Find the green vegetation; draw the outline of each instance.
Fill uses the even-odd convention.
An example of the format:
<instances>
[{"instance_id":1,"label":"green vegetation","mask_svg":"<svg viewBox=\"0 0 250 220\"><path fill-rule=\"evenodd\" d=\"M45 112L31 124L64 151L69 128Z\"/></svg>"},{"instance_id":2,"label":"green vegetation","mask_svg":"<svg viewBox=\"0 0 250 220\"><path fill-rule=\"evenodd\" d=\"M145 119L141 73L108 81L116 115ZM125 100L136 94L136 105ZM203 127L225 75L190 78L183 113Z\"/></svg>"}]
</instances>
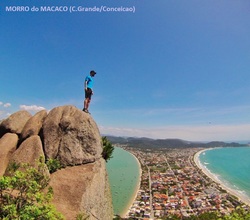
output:
<instances>
[{"instance_id":1,"label":"green vegetation","mask_svg":"<svg viewBox=\"0 0 250 220\"><path fill-rule=\"evenodd\" d=\"M15 172L18 168L19 169L20 166L21 165L15 162L11 163L10 163L7 168L7 173L11 172Z\"/></svg>"},{"instance_id":2,"label":"green vegetation","mask_svg":"<svg viewBox=\"0 0 250 220\"><path fill-rule=\"evenodd\" d=\"M171 220L175 219L175 220L179 219L186 220L250 220L250 211L244 210L245 209L238 207L240 208L235 209L230 215L226 215L222 216L219 212L206 212L201 214L197 216L183 217L181 218L175 215L174 215L164 218L164 220Z\"/></svg>"},{"instance_id":3,"label":"green vegetation","mask_svg":"<svg viewBox=\"0 0 250 220\"><path fill-rule=\"evenodd\" d=\"M15 164L11 166L9 170L10 172L8 176L4 176L0 178L0 219L7 220L60 220L64 219L62 215L56 211L55 207L51 203L53 195L53 191L51 187L44 189L48 186L49 178L44 175L43 172L45 164L39 162L37 169L26 164Z\"/></svg>"},{"instance_id":4,"label":"green vegetation","mask_svg":"<svg viewBox=\"0 0 250 220\"><path fill-rule=\"evenodd\" d=\"M107 161L106 162L113 157L112 156L112 155L114 148L111 143L107 138L108 137L102 137L103 150L102 154L103 158Z\"/></svg>"},{"instance_id":5,"label":"green vegetation","mask_svg":"<svg viewBox=\"0 0 250 220\"><path fill-rule=\"evenodd\" d=\"M230 216L226 216L223 218L221 219L226 220L250 220L250 212L249 210L247 211L241 208L237 208Z\"/></svg>"},{"instance_id":6,"label":"green vegetation","mask_svg":"<svg viewBox=\"0 0 250 220\"><path fill-rule=\"evenodd\" d=\"M175 164L170 164L170 166L173 170L177 170L182 169L180 167Z\"/></svg>"},{"instance_id":7,"label":"green vegetation","mask_svg":"<svg viewBox=\"0 0 250 220\"><path fill-rule=\"evenodd\" d=\"M58 170L62 168L62 165L61 165L59 160L55 159L51 159L53 158L49 159L46 161L46 164L48 168L50 173L56 172Z\"/></svg>"},{"instance_id":8,"label":"green vegetation","mask_svg":"<svg viewBox=\"0 0 250 220\"><path fill-rule=\"evenodd\" d=\"M90 216L86 214L83 212L82 212L78 214L76 218L76 220L85 220L89 219Z\"/></svg>"}]
</instances>

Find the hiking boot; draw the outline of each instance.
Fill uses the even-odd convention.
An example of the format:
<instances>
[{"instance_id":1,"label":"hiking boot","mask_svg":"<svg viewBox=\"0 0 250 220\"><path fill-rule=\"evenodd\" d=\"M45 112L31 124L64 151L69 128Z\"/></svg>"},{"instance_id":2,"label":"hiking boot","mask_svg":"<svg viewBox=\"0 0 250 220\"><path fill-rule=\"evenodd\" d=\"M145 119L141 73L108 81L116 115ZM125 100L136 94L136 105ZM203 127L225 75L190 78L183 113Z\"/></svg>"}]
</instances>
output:
<instances>
[{"instance_id":1,"label":"hiking boot","mask_svg":"<svg viewBox=\"0 0 250 220\"><path fill-rule=\"evenodd\" d=\"M90 114L88 110L86 109L81 110L83 111Z\"/></svg>"}]
</instances>

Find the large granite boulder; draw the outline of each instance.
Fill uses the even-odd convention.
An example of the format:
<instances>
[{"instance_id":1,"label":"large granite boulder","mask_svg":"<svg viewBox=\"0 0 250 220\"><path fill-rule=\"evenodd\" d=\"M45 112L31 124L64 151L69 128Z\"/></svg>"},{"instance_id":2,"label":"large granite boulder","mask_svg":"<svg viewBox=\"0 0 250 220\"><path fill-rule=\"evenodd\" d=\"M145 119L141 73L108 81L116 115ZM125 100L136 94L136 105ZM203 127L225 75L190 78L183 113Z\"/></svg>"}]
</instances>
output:
<instances>
[{"instance_id":1,"label":"large granite boulder","mask_svg":"<svg viewBox=\"0 0 250 220\"><path fill-rule=\"evenodd\" d=\"M21 139L23 140L33 135L38 135L42 127L44 121L47 115L47 111L46 110L42 110L37 113L32 117L28 120L23 129L21 135Z\"/></svg>"},{"instance_id":2,"label":"large granite boulder","mask_svg":"<svg viewBox=\"0 0 250 220\"><path fill-rule=\"evenodd\" d=\"M0 176L2 176L4 174L7 167L10 159L12 155L15 151L17 146L18 140L18 136L15 134L10 133L6 133L0 140Z\"/></svg>"},{"instance_id":3,"label":"large granite boulder","mask_svg":"<svg viewBox=\"0 0 250 220\"><path fill-rule=\"evenodd\" d=\"M62 106L53 109L50 111L43 124L44 149L46 158L51 158L59 160L62 165L67 166L78 165L93 162L100 158L101 158L102 148L101 137L97 126L95 122L90 115L80 110L73 106Z\"/></svg>"},{"instance_id":4,"label":"large granite boulder","mask_svg":"<svg viewBox=\"0 0 250 220\"><path fill-rule=\"evenodd\" d=\"M11 115L0 124L0 138L6 133L15 133L19 135L20 135L26 123L32 116L29 112L22 110L24 111L19 111Z\"/></svg>"},{"instance_id":5,"label":"large granite boulder","mask_svg":"<svg viewBox=\"0 0 250 220\"><path fill-rule=\"evenodd\" d=\"M33 167L38 168L39 161L43 163L45 163L45 155L44 155L42 143L40 138L38 135L34 135L24 140L26 141L23 141L19 148L14 152L9 163L10 164L14 163L18 164L22 164L26 163L32 166ZM49 172L47 167L45 167L43 171L45 175L49 175Z\"/></svg>"},{"instance_id":6,"label":"large granite boulder","mask_svg":"<svg viewBox=\"0 0 250 220\"><path fill-rule=\"evenodd\" d=\"M82 219L94 220L98 219L105 220L109 220L113 219L112 201L108 179L104 160L102 158L96 162L78 166L70 167L60 170L56 172L51 175L50 185L53 189L54 195L53 203L60 212L64 215L67 220L75 220L78 214L82 214L85 218Z\"/></svg>"}]
</instances>

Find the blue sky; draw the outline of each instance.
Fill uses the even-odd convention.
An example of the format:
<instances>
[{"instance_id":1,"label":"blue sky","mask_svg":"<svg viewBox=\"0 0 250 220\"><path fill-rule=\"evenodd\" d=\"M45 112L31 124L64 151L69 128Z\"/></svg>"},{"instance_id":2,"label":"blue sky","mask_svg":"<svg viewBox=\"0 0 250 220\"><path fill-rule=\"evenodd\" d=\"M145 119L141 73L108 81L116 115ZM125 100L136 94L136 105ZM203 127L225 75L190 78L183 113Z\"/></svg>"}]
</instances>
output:
<instances>
[{"instance_id":1,"label":"blue sky","mask_svg":"<svg viewBox=\"0 0 250 220\"><path fill-rule=\"evenodd\" d=\"M97 123L102 134L159 138L177 138L194 141L220 140L224 141L241 140L250 140L250 2L246 0L191 0L187 1L165 0L61 0L14 0L10 1L2 0L0 4L0 23L1 27L0 44L1 53L0 72L0 120L23 108L33 113L44 108L48 110L60 105L74 105L82 110L84 97L83 87L84 79L93 68L97 73L94 84L94 96L89 110ZM69 11L70 6L93 7L133 7L135 12L56 12L31 12L32 5L40 9L40 6L66 6ZM28 6L29 12L6 12L6 6Z\"/></svg>"}]
</instances>

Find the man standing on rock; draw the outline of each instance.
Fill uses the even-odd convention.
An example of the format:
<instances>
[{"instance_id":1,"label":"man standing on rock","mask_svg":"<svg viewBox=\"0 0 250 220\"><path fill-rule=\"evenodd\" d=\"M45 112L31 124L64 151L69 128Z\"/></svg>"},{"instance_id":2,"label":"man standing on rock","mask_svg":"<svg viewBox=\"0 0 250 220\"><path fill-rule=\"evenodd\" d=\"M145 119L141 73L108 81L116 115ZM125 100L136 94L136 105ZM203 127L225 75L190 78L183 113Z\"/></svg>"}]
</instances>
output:
<instances>
[{"instance_id":1,"label":"man standing on rock","mask_svg":"<svg viewBox=\"0 0 250 220\"><path fill-rule=\"evenodd\" d=\"M93 70L91 70L90 73L90 75L85 78L84 86L85 90L85 95L84 106L83 111L87 113L89 113L89 111L88 110L91 99L91 97L93 94L93 77L95 76L96 72Z\"/></svg>"}]
</instances>

